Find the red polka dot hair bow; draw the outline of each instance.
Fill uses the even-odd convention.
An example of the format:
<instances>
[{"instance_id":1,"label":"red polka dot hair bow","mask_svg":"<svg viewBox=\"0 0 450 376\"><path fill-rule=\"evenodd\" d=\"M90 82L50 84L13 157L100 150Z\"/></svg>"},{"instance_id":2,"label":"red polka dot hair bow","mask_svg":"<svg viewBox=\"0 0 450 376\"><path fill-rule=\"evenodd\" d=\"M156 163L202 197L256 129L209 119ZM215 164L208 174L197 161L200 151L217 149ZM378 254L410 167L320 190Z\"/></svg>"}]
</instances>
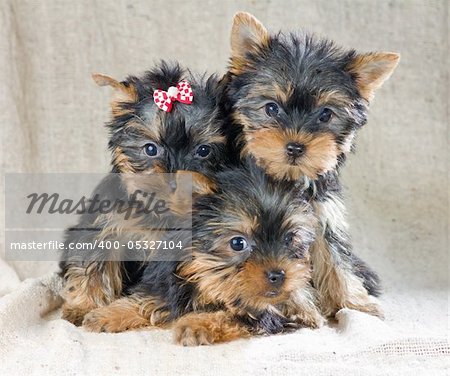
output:
<instances>
[{"instance_id":1,"label":"red polka dot hair bow","mask_svg":"<svg viewBox=\"0 0 450 376\"><path fill-rule=\"evenodd\" d=\"M167 91L159 90L155 90L153 96L155 104L162 110L169 113L172 109L173 102L177 101L188 105L192 103L193 99L193 93L191 87L188 82L184 81L180 81L176 87L172 86Z\"/></svg>"}]
</instances>

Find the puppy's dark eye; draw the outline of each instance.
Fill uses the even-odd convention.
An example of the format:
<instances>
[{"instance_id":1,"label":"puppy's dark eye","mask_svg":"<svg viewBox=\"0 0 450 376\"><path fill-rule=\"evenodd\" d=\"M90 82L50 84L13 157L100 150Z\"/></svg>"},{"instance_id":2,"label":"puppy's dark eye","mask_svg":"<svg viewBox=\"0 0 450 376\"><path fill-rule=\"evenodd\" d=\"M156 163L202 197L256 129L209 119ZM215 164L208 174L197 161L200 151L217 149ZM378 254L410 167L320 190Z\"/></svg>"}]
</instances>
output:
<instances>
[{"instance_id":1,"label":"puppy's dark eye","mask_svg":"<svg viewBox=\"0 0 450 376\"><path fill-rule=\"evenodd\" d=\"M205 158L209 155L211 151L211 147L208 145L200 145L197 149L195 154L201 158Z\"/></svg>"},{"instance_id":2,"label":"puppy's dark eye","mask_svg":"<svg viewBox=\"0 0 450 376\"><path fill-rule=\"evenodd\" d=\"M279 111L279 107L276 103L272 102L265 104L265 110L266 114L270 117L275 117L278 115Z\"/></svg>"},{"instance_id":3,"label":"puppy's dark eye","mask_svg":"<svg viewBox=\"0 0 450 376\"><path fill-rule=\"evenodd\" d=\"M242 251L248 248L248 244L247 240L243 237L239 236L232 238L229 243L231 248L236 251Z\"/></svg>"},{"instance_id":4,"label":"puppy's dark eye","mask_svg":"<svg viewBox=\"0 0 450 376\"><path fill-rule=\"evenodd\" d=\"M285 246L287 247L291 245L294 239L294 234L291 232L290 232L286 234L284 240Z\"/></svg>"},{"instance_id":5,"label":"puppy's dark eye","mask_svg":"<svg viewBox=\"0 0 450 376\"><path fill-rule=\"evenodd\" d=\"M158 155L158 147L153 143L148 143L144 145L144 150L147 155L151 157L154 157Z\"/></svg>"},{"instance_id":6,"label":"puppy's dark eye","mask_svg":"<svg viewBox=\"0 0 450 376\"><path fill-rule=\"evenodd\" d=\"M319 121L323 123L328 123L331 119L333 114L332 110L328 108L324 108L321 112L319 116Z\"/></svg>"}]
</instances>

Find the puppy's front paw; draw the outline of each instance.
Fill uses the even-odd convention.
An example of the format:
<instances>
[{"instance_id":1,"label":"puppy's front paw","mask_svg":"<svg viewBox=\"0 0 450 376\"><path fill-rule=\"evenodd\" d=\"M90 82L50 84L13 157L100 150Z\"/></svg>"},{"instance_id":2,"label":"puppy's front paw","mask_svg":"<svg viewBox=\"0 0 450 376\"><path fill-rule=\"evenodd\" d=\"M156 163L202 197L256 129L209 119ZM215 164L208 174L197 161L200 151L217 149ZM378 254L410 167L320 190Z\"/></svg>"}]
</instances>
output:
<instances>
[{"instance_id":1,"label":"puppy's front paw","mask_svg":"<svg viewBox=\"0 0 450 376\"><path fill-rule=\"evenodd\" d=\"M368 306L367 313L368 313L381 319L382 321L385 318L384 313L382 309L378 304L374 303L373 303Z\"/></svg>"},{"instance_id":2,"label":"puppy's front paw","mask_svg":"<svg viewBox=\"0 0 450 376\"><path fill-rule=\"evenodd\" d=\"M346 303L346 308L348 308L360 311L377 317L381 319L382 320L384 320L384 313L380 306L377 302L373 301L374 299L373 300L365 302L365 304L356 304L350 301L347 305Z\"/></svg>"},{"instance_id":3,"label":"puppy's front paw","mask_svg":"<svg viewBox=\"0 0 450 376\"><path fill-rule=\"evenodd\" d=\"M83 321L83 327L87 330L94 332L100 332L115 333L122 332L133 329L136 329L152 325L147 316L143 315L140 310L140 305L133 300L128 298L123 298L114 302L107 306L101 307L91 311L85 317ZM152 321L161 320L168 315L159 312L153 319Z\"/></svg>"},{"instance_id":4,"label":"puppy's front paw","mask_svg":"<svg viewBox=\"0 0 450 376\"><path fill-rule=\"evenodd\" d=\"M217 311L215 312L191 313L180 318L174 325L175 341L179 344L186 346L191 346L208 345L227 342L238 339L249 337L250 335L249 331L239 322L235 318L229 311Z\"/></svg>"},{"instance_id":5,"label":"puppy's front paw","mask_svg":"<svg viewBox=\"0 0 450 376\"><path fill-rule=\"evenodd\" d=\"M213 343L213 337L206 327L196 324L192 325L186 324L177 325L174 330L175 332L175 339L178 344L185 346L189 346L210 345Z\"/></svg>"},{"instance_id":6,"label":"puppy's front paw","mask_svg":"<svg viewBox=\"0 0 450 376\"><path fill-rule=\"evenodd\" d=\"M105 315L102 308L98 308L88 313L84 318L82 325L86 330L93 332L117 332L114 327Z\"/></svg>"},{"instance_id":7,"label":"puppy's front paw","mask_svg":"<svg viewBox=\"0 0 450 376\"><path fill-rule=\"evenodd\" d=\"M84 307L72 306L66 303L62 305L62 319L66 320L77 326L81 326L84 316L94 307L88 307L90 308Z\"/></svg>"},{"instance_id":8,"label":"puppy's front paw","mask_svg":"<svg viewBox=\"0 0 450 376\"><path fill-rule=\"evenodd\" d=\"M325 323L325 319L324 318L319 312L315 311L311 312L305 312L301 314L297 314L290 317L290 320L304 327L307 327L315 329L322 327Z\"/></svg>"}]
</instances>

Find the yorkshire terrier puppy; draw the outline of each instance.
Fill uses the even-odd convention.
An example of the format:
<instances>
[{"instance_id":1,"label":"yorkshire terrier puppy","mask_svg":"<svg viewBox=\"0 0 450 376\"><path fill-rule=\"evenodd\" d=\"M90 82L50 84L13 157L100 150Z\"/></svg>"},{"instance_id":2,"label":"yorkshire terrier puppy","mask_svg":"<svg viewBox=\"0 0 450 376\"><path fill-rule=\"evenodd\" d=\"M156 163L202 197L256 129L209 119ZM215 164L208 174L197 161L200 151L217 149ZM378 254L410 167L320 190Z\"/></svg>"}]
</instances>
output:
<instances>
[{"instance_id":1,"label":"yorkshire terrier puppy","mask_svg":"<svg viewBox=\"0 0 450 376\"><path fill-rule=\"evenodd\" d=\"M216 175L215 193L201 195L194 200L192 218L193 230L191 248L186 250L185 259L177 262L149 262L140 283L133 287L130 295L114 301L108 306L97 308L85 316L83 326L93 332L118 332L148 326L173 327L177 343L190 346L218 343L258 334L273 334L301 326L318 328L324 321L316 306L315 292L310 283L309 247L314 238L316 221L312 213L312 208L293 191L291 185L277 182L266 175L262 169L251 163L244 168L227 170Z\"/></svg>"},{"instance_id":2,"label":"yorkshire terrier puppy","mask_svg":"<svg viewBox=\"0 0 450 376\"><path fill-rule=\"evenodd\" d=\"M273 177L281 181L290 181L297 186L304 186L310 197L321 224L318 237L311 249L314 285L319 290L320 304L325 315L332 316L339 309L346 307L382 316L380 309L368 295L379 296L379 278L365 263L352 253L345 217L345 208L342 202L339 170L352 148L356 131L366 123L369 102L373 99L374 93L391 74L399 61L399 54L380 52L362 54L336 47L333 42L305 34L269 34L262 24L250 14L242 12L235 15L231 37L231 57L227 82L228 103L233 121L234 144L242 158L250 156Z\"/></svg>"},{"instance_id":3,"label":"yorkshire terrier puppy","mask_svg":"<svg viewBox=\"0 0 450 376\"><path fill-rule=\"evenodd\" d=\"M223 131L222 117L219 111L220 85L215 77L199 77L183 70L179 65L163 63L140 77L131 76L121 82L101 74L92 75L95 81L100 86L110 85L114 90L111 102L112 119L107 125L110 132L109 147L112 153L112 173L146 176L157 173L171 173L181 170L192 172L194 188L209 189L210 178L225 165L227 160L226 141ZM60 265L65 283L62 295L65 300L62 317L78 325L82 322L84 315L94 308L108 304L120 296L127 286L135 282L141 272L142 263L115 261L111 251L95 248L87 258L81 253L67 251ZM98 239L118 240L124 234L123 227L130 227L130 222L124 223L123 216L97 214L93 215L83 215L78 225L66 232L66 244L79 242L95 244ZM113 183L107 179L97 190L107 196ZM128 239L147 239L142 230L136 234L128 233ZM118 182L115 196L126 197L127 193ZM139 230L145 223L141 216L131 224Z\"/></svg>"}]
</instances>

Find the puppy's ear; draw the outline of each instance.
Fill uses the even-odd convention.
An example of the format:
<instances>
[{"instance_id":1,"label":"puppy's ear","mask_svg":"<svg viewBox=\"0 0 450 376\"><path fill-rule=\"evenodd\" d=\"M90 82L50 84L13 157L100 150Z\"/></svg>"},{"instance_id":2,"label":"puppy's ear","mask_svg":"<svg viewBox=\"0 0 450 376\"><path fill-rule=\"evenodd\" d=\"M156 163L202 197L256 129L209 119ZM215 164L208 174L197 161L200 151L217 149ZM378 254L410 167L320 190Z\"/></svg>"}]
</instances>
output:
<instances>
[{"instance_id":1,"label":"puppy's ear","mask_svg":"<svg viewBox=\"0 0 450 376\"><path fill-rule=\"evenodd\" d=\"M356 76L356 82L361 95L368 101L372 100L374 95L375 90L382 86L383 82L387 80L393 72L397 65L400 59L400 55L396 53L383 52L360 54L355 56L349 66L349 71Z\"/></svg>"},{"instance_id":2,"label":"puppy's ear","mask_svg":"<svg viewBox=\"0 0 450 376\"><path fill-rule=\"evenodd\" d=\"M232 64L245 60L246 53L252 51L257 47L266 45L268 40L268 33L266 29L255 17L248 13L244 12L239 12L234 16L231 34L231 42Z\"/></svg>"},{"instance_id":3,"label":"puppy's ear","mask_svg":"<svg viewBox=\"0 0 450 376\"><path fill-rule=\"evenodd\" d=\"M120 115L124 113L123 107L122 109L119 103L132 103L137 102L137 93L136 89L134 85L126 82L120 82L109 76L99 73L95 73L91 75L93 79L99 86L110 86L114 89L113 94L111 100L111 104L113 115Z\"/></svg>"}]
</instances>

